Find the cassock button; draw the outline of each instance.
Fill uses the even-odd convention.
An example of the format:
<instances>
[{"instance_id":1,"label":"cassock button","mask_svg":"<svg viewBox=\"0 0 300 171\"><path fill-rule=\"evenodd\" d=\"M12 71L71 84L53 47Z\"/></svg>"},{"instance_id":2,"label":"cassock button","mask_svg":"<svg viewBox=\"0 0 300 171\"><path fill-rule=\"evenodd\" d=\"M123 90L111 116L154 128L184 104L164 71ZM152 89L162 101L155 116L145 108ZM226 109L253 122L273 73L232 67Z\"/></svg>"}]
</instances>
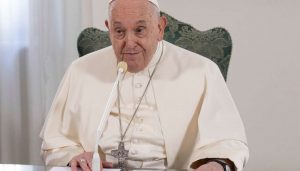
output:
<instances>
[{"instance_id":1,"label":"cassock button","mask_svg":"<svg viewBox=\"0 0 300 171\"><path fill-rule=\"evenodd\" d=\"M155 108L155 106L151 105L149 106L149 110L154 110Z\"/></svg>"},{"instance_id":2,"label":"cassock button","mask_svg":"<svg viewBox=\"0 0 300 171\"><path fill-rule=\"evenodd\" d=\"M135 88L140 88L144 85L140 83L136 83L135 86Z\"/></svg>"},{"instance_id":3,"label":"cassock button","mask_svg":"<svg viewBox=\"0 0 300 171\"><path fill-rule=\"evenodd\" d=\"M134 155L138 153L137 152L136 150L132 150L131 153L132 154Z\"/></svg>"}]
</instances>

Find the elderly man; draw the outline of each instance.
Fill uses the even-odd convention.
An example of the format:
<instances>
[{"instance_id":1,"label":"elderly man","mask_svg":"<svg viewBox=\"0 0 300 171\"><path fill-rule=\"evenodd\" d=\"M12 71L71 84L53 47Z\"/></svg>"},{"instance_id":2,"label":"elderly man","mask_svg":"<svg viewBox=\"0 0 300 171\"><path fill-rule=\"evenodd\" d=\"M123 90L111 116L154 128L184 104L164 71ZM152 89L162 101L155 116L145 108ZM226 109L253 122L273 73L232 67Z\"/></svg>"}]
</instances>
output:
<instances>
[{"instance_id":1,"label":"elderly man","mask_svg":"<svg viewBox=\"0 0 300 171\"><path fill-rule=\"evenodd\" d=\"M63 79L50 110L41 134L43 140L42 153L46 165L71 166L74 171L78 166L85 170L90 170L92 166L92 153L95 145L96 130L117 73L117 63L123 61L127 63L128 69L118 84L118 93L102 134L99 145L103 167L109 168L116 167L124 167L124 162L127 168L160 169L196 169L200 171L213 171L236 170L241 171L248 159L248 150L243 125L237 110L220 72L217 66L208 59L173 45L162 40L167 19L159 16L159 7L156 0L110 0L109 5L109 20L105 22L109 32L112 46L87 55L73 62L66 73ZM126 155L120 163L121 157L117 155L120 149Z\"/></svg>"}]
</instances>

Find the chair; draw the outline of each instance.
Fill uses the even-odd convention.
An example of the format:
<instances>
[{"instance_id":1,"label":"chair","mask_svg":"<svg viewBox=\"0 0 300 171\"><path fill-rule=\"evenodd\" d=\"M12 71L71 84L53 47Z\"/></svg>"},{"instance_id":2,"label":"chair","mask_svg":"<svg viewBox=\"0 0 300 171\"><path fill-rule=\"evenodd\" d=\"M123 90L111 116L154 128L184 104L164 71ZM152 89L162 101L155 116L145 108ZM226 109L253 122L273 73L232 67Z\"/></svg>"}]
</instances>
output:
<instances>
[{"instance_id":1,"label":"chair","mask_svg":"<svg viewBox=\"0 0 300 171\"><path fill-rule=\"evenodd\" d=\"M197 53L210 59L216 63L219 67L222 73L225 80L226 80L232 49L232 41L229 32L223 28L219 27L213 28L209 30L205 31L200 31L196 29L190 25L183 22L177 20L171 16L161 11L161 15L164 15L167 19L168 23L165 30L164 40L181 47L191 51ZM103 31L96 28L89 27L82 31L79 36L77 42L77 46L80 57L92 52L103 48L111 45L111 43L107 31Z\"/></svg>"}]
</instances>

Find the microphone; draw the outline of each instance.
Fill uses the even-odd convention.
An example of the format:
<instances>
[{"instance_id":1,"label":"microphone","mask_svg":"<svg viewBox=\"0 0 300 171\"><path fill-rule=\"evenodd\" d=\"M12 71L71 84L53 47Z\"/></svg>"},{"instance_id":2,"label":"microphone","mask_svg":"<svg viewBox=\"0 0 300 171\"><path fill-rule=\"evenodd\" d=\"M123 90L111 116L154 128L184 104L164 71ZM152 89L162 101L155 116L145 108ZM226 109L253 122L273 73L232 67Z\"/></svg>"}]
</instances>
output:
<instances>
[{"instance_id":1,"label":"microphone","mask_svg":"<svg viewBox=\"0 0 300 171\"><path fill-rule=\"evenodd\" d=\"M124 74L127 70L127 63L123 61L120 61L117 66L118 68L118 72L117 77L112 88L111 92L109 97L105 108L100 121L97 128L95 144L92 162L92 171L100 171L101 165L100 167L101 159L98 150L99 141L102 134L104 130L104 127L107 121L114 101L116 96L117 91L117 86L122 74Z\"/></svg>"},{"instance_id":2,"label":"microphone","mask_svg":"<svg viewBox=\"0 0 300 171\"><path fill-rule=\"evenodd\" d=\"M118 71L123 72L121 73L125 73L126 72L128 67L126 62L122 61L118 63L117 68L118 66Z\"/></svg>"}]
</instances>

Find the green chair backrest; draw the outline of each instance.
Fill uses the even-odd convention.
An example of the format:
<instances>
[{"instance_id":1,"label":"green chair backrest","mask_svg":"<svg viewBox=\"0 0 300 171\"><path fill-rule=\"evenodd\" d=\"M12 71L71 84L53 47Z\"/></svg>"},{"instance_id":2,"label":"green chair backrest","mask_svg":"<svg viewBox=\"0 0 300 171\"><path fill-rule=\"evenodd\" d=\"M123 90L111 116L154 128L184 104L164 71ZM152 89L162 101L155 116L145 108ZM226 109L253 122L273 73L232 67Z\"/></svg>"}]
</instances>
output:
<instances>
[{"instance_id":1,"label":"green chair backrest","mask_svg":"<svg viewBox=\"0 0 300 171\"><path fill-rule=\"evenodd\" d=\"M164 15L167 19L168 23L165 30L164 40L181 47L191 51L197 53L210 59L216 63L219 67L222 73L225 80L226 80L232 49L232 41L229 32L223 28L219 27L213 28L209 30L205 31L200 31L196 29L190 25L183 22L179 21L167 14L161 11L161 15ZM112 45L108 35L108 32L100 30L99 29L90 27L83 30L80 34L77 41L77 46L80 57L92 52L106 47Z\"/></svg>"}]
</instances>

